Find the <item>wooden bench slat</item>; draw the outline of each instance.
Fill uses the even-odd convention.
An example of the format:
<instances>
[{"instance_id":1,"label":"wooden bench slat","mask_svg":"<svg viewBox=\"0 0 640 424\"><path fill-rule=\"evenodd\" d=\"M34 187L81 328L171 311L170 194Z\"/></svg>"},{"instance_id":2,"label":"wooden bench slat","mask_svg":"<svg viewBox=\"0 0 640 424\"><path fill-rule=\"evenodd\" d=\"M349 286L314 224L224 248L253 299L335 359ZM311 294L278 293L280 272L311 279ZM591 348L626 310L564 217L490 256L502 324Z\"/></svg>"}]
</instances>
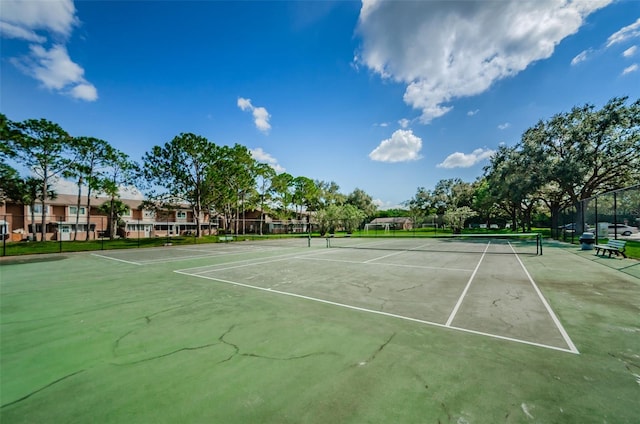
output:
<instances>
[{"instance_id":1,"label":"wooden bench slat","mask_svg":"<svg viewBox=\"0 0 640 424\"><path fill-rule=\"evenodd\" d=\"M601 249L603 257L607 252L610 258L615 252L616 256L621 255L625 258L628 256L624 253L626 241L613 239L608 241L606 245L593 245L596 250L596 254L597 256L600 252Z\"/></svg>"}]
</instances>

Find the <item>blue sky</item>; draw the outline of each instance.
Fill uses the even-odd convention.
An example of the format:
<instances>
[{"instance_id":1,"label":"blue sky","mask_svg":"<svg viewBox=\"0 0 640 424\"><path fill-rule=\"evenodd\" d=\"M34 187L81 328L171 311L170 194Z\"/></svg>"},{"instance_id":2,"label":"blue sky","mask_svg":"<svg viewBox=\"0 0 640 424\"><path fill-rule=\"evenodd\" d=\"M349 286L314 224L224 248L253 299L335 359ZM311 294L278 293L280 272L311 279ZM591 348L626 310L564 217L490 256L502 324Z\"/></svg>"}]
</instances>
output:
<instances>
[{"instance_id":1,"label":"blue sky","mask_svg":"<svg viewBox=\"0 0 640 424\"><path fill-rule=\"evenodd\" d=\"M259 160L271 163L278 171L337 183L344 194L359 188L370 194L383 209L410 199L420 186L431 188L441 179L459 178L472 183L481 173L491 154L500 144L515 145L524 131L539 120L588 102L600 106L614 96L640 97L640 1L591 0L587 1L526 0L476 1L277 1L273 2L171 1L1 1L0 111L13 121L42 117L57 123L74 136L86 135L104 139L137 160L154 145L161 145L184 131L201 135L220 145L244 144Z\"/></svg>"}]
</instances>

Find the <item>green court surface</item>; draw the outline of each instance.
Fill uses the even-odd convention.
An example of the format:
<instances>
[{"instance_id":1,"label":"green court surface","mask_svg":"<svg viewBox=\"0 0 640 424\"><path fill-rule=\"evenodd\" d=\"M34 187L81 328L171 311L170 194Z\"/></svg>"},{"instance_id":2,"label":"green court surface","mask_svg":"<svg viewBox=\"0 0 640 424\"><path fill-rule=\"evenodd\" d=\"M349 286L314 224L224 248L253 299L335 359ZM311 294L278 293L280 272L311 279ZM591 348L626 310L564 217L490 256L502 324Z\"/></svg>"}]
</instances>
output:
<instances>
[{"instance_id":1,"label":"green court surface","mask_svg":"<svg viewBox=\"0 0 640 424\"><path fill-rule=\"evenodd\" d=\"M507 239L447 240L334 240L330 249L325 239L296 239L97 252L5 259L0 264L0 423L177 423L604 423L636 423L640 414L640 276L639 261L600 257L571 245L544 243L544 255L537 254L537 246Z\"/></svg>"}]
</instances>

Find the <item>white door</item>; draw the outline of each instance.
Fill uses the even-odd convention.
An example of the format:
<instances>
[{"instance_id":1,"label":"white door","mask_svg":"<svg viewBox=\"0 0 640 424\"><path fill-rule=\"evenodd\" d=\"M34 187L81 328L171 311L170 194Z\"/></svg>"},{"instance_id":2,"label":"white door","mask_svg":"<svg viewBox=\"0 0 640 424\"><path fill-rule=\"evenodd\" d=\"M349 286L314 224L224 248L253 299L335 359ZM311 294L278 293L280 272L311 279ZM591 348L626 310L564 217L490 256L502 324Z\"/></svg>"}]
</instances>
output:
<instances>
[{"instance_id":1,"label":"white door","mask_svg":"<svg viewBox=\"0 0 640 424\"><path fill-rule=\"evenodd\" d=\"M61 228L61 240L64 241L69 241L70 239L71 228L70 225L62 225Z\"/></svg>"}]
</instances>

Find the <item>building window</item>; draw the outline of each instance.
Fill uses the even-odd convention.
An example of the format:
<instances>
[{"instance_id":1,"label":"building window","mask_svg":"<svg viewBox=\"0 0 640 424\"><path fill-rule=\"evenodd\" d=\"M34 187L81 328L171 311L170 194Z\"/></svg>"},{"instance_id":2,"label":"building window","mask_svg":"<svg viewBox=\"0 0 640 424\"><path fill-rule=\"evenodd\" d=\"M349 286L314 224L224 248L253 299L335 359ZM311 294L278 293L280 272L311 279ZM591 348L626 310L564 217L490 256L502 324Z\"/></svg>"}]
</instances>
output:
<instances>
[{"instance_id":1,"label":"building window","mask_svg":"<svg viewBox=\"0 0 640 424\"><path fill-rule=\"evenodd\" d=\"M69 213L71 216L75 216L78 215L78 209L79 211L79 215L86 215L86 208L84 207L80 207L79 210L77 206L69 206Z\"/></svg>"},{"instance_id":2,"label":"building window","mask_svg":"<svg viewBox=\"0 0 640 424\"><path fill-rule=\"evenodd\" d=\"M155 211L151 210L144 210L143 213L143 217L146 218L155 218Z\"/></svg>"},{"instance_id":3,"label":"building window","mask_svg":"<svg viewBox=\"0 0 640 424\"><path fill-rule=\"evenodd\" d=\"M33 213L36 215L41 215L42 213L42 204L36 204L34 205L33 206ZM45 215L48 215L49 211L49 205L45 205ZM31 207L30 205L28 209L29 213L30 215L31 213Z\"/></svg>"},{"instance_id":4,"label":"building window","mask_svg":"<svg viewBox=\"0 0 640 424\"><path fill-rule=\"evenodd\" d=\"M179 219L186 219L187 217L187 212L185 211L177 211L176 213L176 217Z\"/></svg>"},{"instance_id":5,"label":"building window","mask_svg":"<svg viewBox=\"0 0 640 424\"><path fill-rule=\"evenodd\" d=\"M124 217L131 217L131 209L127 207L125 211L123 212L121 216Z\"/></svg>"}]
</instances>

